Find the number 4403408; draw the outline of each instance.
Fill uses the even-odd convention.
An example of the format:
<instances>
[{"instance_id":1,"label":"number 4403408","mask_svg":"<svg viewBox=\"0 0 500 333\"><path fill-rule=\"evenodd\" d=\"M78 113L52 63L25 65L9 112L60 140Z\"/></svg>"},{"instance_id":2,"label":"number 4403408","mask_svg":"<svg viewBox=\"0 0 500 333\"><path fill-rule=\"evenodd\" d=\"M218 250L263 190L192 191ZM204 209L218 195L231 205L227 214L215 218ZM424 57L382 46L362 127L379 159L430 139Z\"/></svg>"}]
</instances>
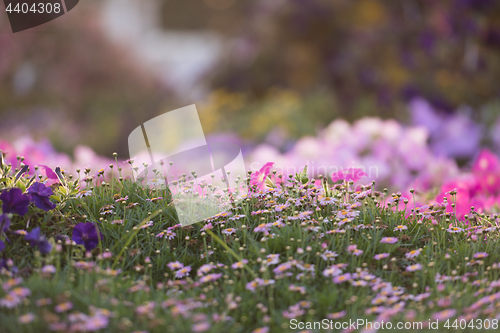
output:
<instances>
[{"instance_id":1,"label":"number 4403408","mask_svg":"<svg viewBox=\"0 0 500 333\"><path fill-rule=\"evenodd\" d=\"M36 13L59 13L61 10L61 4L59 3L51 4L53 3L34 3L30 7L28 3L17 3L13 9L10 2L6 9L6 11L10 13L14 12L19 13L29 13L27 12Z\"/></svg>"}]
</instances>

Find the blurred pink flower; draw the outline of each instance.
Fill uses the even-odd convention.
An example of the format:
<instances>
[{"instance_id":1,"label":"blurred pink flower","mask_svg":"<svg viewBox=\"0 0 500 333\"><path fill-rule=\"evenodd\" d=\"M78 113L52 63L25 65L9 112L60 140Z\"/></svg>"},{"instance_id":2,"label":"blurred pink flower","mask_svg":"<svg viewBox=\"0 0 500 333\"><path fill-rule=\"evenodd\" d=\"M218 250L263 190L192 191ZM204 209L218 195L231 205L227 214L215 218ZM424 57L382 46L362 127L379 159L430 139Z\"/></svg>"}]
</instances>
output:
<instances>
[{"instance_id":1,"label":"blurred pink flower","mask_svg":"<svg viewBox=\"0 0 500 333\"><path fill-rule=\"evenodd\" d=\"M435 200L441 203L446 196L448 203L446 208L446 212L453 212L456 208L456 213L458 218L461 219L470 212L471 205L471 201L469 183L463 180L458 179L458 180L449 181L442 186L440 191ZM458 193L455 196L456 202L453 197L449 192L454 190ZM455 209L451 206L452 202L456 204Z\"/></svg>"},{"instance_id":2,"label":"blurred pink flower","mask_svg":"<svg viewBox=\"0 0 500 333\"><path fill-rule=\"evenodd\" d=\"M500 183L500 161L497 156L488 150L486 149L482 149L474 164L472 170L478 181L479 189L484 193L492 194L493 193L497 194Z\"/></svg>"},{"instance_id":3,"label":"blurred pink flower","mask_svg":"<svg viewBox=\"0 0 500 333\"><path fill-rule=\"evenodd\" d=\"M271 169L274 164L274 162L268 162L258 171L253 172L251 176L250 185L257 185L257 188L261 190L265 188L265 186L264 182L266 178L269 174Z\"/></svg>"},{"instance_id":4,"label":"blurred pink flower","mask_svg":"<svg viewBox=\"0 0 500 333\"><path fill-rule=\"evenodd\" d=\"M367 176L363 169L359 168L355 168L349 167L351 168L341 170L337 172L332 173L331 178L333 182L337 182L339 180L352 180L356 182L360 179Z\"/></svg>"}]
</instances>

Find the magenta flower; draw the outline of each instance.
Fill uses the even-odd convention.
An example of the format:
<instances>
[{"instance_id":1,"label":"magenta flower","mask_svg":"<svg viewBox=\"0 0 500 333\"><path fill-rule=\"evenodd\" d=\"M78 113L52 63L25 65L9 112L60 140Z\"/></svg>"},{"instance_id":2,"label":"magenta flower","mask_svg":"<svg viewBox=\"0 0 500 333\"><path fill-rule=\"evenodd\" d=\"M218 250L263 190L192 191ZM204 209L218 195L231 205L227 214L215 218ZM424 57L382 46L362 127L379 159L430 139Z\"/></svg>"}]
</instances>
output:
<instances>
[{"instance_id":1,"label":"magenta flower","mask_svg":"<svg viewBox=\"0 0 500 333\"><path fill-rule=\"evenodd\" d=\"M475 162L472 169L474 173L497 172L500 168L500 161L497 156L488 150L483 148L480 153Z\"/></svg>"},{"instance_id":2,"label":"magenta flower","mask_svg":"<svg viewBox=\"0 0 500 333\"><path fill-rule=\"evenodd\" d=\"M25 215L28 211L28 207L30 203L29 195L23 194L22 189L16 188L10 188L12 189L2 191L0 195L0 199L3 203L2 210L3 208L3 213L12 213L17 214L21 216Z\"/></svg>"},{"instance_id":3,"label":"magenta flower","mask_svg":"<svg viewBox=\"0 0 500 333\"><path fill-rule=\"evenodd\" d=\"M438 202L442 202L445 197L447 198L448 202L455 202L455 200L449 192L454 190L457 191L456 200L456 207L454 208L449 205L446 207L446 211L450 213L456 211L457 217L461 219L470 212L471 205L471 196L472 188L477 186L477 179L459 179L444 183L441 188L441 192L437 196L435 200Z\"/></svg>"},{"instance_id":4,"label":"magenta flower","mask_svg":"<svg viewBox=\"0 0 500 333\"><path fill-rule=\"evenodd\" d=\"M473 169L474 174L478 181L480 189L487 194L492 194L496 192L500 184L500 178L499 174L500 168L500 162L499 158L488 150L482 150L474 164Z\"/></svg>"},{"instance_id":5,"label":"magenta flower","mask_svg":"<svg viewBox=\"0 0 500 333\"><path fill-rule=\"evenodd\" d=\"M37 246L39 249L41 253L46 254L50 252L52 247L52 246L47 240L45 236L40 233L40 227L37 227L25 236L25 240L29 241L31 246L33 247Z\"/></svg>"},{"instance_id":6,"label":"magenta flower","mask_svg":"<svg viewBox=\"0 0 500 333\"><path fill-rule=\"evenodd\" d=\"M53 209L57 206L50 201L50 197L53 193L52 189L44 184L39 182L35 182L32 186L30 186L26 192L29 196L32 203L33 201L37 207L45 211L48 211Z\"/></svg>"},{"instance_id":7,"label":"magenta flower","mask_svg":"<svg viewBox=\"0 0 500 333\"><path fill-rule=\"evenodd\" d=\"M341 170L337 172L332 173L331 178L333 182L337 182L339 180L347 180L345 181L351 180L355 182L356 182L360 179L367 176L367 174L360 168L355 168L349 167L351 168Z\"/></svg>"},{"instance_id":8,"label":"magenta flower","mask_svg":"<svg viewBox=\"0 0 500 333\"><path fill-rule=\"evenodd\" d=\"M48 184L50 185L54 183L58 183L59 181L59 179L56 173L49 167L45 165L39 165L40 170L48 179Z\"/></svg>"},{"instance_id":9,"label":"magenta flower","mask_svg":"<svg viewBox=\"0 0 500 333\"><path fill-rule=\"evenodd\" d=\"M256 185L258 189L262 190L263 188L264 190L265 186L264 182L267 177L269 174L271 169L274 164L274 162L268 162L258 171L253 172L251 176L250 183L250 185Z\"/></svg>"},{"instance_id":10,"label":"magenta flower","mask_svg":"<svg viewBox=\"0 0 500 333\"><path fill-rule=\"evenodd\" d=\"M72 240L75 241L76 244L83 245L88 252L93 249L98 245L100 236L98 232L97 227L94 223L88 223L78 223L73 230Z\"/></svg>"}]
</instances>

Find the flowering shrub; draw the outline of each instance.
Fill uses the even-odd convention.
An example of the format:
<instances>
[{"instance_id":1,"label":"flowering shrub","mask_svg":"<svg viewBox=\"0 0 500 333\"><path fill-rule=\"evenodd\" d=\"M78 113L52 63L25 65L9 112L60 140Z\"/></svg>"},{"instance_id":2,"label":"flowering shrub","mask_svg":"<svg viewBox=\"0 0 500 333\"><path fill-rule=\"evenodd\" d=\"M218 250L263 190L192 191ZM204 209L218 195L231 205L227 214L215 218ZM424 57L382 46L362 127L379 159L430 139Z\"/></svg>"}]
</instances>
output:
<instances>
[{"instance_id":1,"label":"flowering shrub","mask_svg":"<svg viewBox=\"0 0 500 333\"><path fill-rule=\"evenodd\" d=\"M471 206L481 213L487 212L488 213L498 212L500 208L500 159L488 150L484 149L480 153L474 163L471 172L465 173L456 178L449 180L442 185L437 200L447 197L450 203L455 203L456 207L449 206L448 211L455 211L458 217L462 218L468 213ZM455 200L451 199L455 196Z\"/></svg>"},{"instance_id":2,"label":"flowering shrub","mask_svg":"<svg viewBox=\"0 0 500 333\"><path fill-rule=\"evenodd\" d=\"M444 178L452 178L458 174L458 169L454 159L434 155L427 143L429 132L423 127L404 127L394 120L383 120L376 118L362 118L351 125L343 120L336 120L329 125L315 137L306 137L299 139L289 151L283 154L273 147L266 144L259 145L250 153L249 160L255 162L249 166L254 170L260 167L262 162L275 161L274 168L279 172L286 174L298 172L305 163L311 176L326 175L351 167L363 168L367 175L369 180L376 180L378 184L392 189L404 190L417 179L422 183L426 183L426 189L435 186L440 185Z\"/></svg>"},{"instance_id":3,"label":"flowering shrub","mask_svg":"<svg viewBox=\"0 0 500 333\"><path fill-rule=\"evenodd\" d=\"M90 147L84 146L78 146L74 149L73 160L66 154L57 152L48 140L34 141L30 136L25 136L12 142L0 139L0 151L5 152L4 161L6 164L10 163L14 168L18 167L22 164L37 167L37 173L52 180L57 178L52 169L59 166L69 174L77 175L77 170L88 168L98 169L104 166L105 168L115 162L115 160L98 155ZM125 175L131 175L131 170L127 168L123 170Z\"/></svg>"},{"instance_id":4,"label":"flowering shrub","mask_svg":"<svg viewBox=\"0 0 500 333\"><path fill-rule=\"evenodd\" d=\"M126 177L103 183L94 178L87 182L69 178L56 169L57 182L50 187L43 186L48 177L33 177L28 167L21 175L2 163L0 188L2 192L1 239L7 241L1 250L0 275L0 320L5 331L165 332L288 332L294 323L326 320L332 331L342 331L342 323L362 318L376 323L405 321L420 324L416 328L432 330L429 319L442 321L441 326L465 319L486 321L498 328L498 316L500 252L497 216L473 213L468 221L458 220L453 212L447 212L446 202L430 206L398 208L400 196L378 191L359 169L342 170L332 177L340 183L330 184L326 178L314 179L305 172L279 177L270 171L271 163L257 173L244 178L250 189L245 200L226 211L194 225L182 227L171 203L171 197L166 188L141 186ZM483 171L491 167L489 157L485 155L488 163L478 162ZM35 193L43 198L42 208L37 207ZM46 197L56 208L46 210Z\"/></svg>"}]
</instances>

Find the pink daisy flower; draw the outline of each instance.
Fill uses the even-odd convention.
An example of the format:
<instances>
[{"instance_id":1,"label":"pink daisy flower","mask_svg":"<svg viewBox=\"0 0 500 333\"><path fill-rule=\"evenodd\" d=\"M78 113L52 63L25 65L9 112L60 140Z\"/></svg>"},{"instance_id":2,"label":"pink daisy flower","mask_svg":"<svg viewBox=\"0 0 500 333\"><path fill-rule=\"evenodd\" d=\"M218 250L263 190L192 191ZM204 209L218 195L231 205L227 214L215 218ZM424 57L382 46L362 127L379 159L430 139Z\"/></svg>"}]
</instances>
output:
<instances>
[{"instance_id":1,"label":"pink daisy flower","mask_svg":"<svg viewBox=\"0 0 500 333\"><path fill-rule=\"evenodd\" d=\"M235 269L243 268L246 263L248 263L248 260L244 259L243 259L240 261L236 262L231 265L232 268Z\"/></svg>"},{"instance_id":2,"label":"pink daisy flower","mask_svg":"<svg viewBox=\"0 0 500 333\"><path fill-rule=\"evenodd\" d=\"M420 270L422 269L422 265L417 263L418 264L411 265L406 267L406 271L410 272L414 272L415 271Z\"/></svg>"},{"instance_id":3,"label":"pink daisy flower","mask_svg":"<svg viewBox=\"0 0 500 333\"><path fill-rule=\"evenodd\" d=\"M473 255L474 260L475 259L480 259L485 258L489 256L489 254L485 252L479 252Z\"/></svg>"},{"instance_id":4,"label":"pink daisy flower","mask_svg":"<svg viewBox=\"0 0 500 333\"><path fill-rule=\"evenodd\" d=\"M350 273L346 273L341 275L340 275L333 278L333 282L337 284L350 281L351 277L351 275Z\"/></svg>"},{"instance_id":5,"label":"pink daisy flower","mask_svg":"<svg viewBox=\"0 0 500 333\"><path fill-rule=\"evenodd\" d=\"M413 250L405 254L406 258L410 259L413 258L414 258L420 255L421 251L420 249L416 249L418 250Z\"/></svg>"},{"instance_id":6,"label":"pink daisy flower","mask_svg":"<svg viewBox=\"0 0 500 333\"><path fill-rule=\"evenodd\" d=\"M391 254L388 253L381 253L374 256L375 261L376 260L380 260L386 258Z\"/></svg>"},{"instance_id":7,"label":"pink daisy flower","mask_svg":"<svg viewBox=\"0 0 500 333\"><path fill-rule=\"evenodd\" d=\"M179 269L184 267L184 265L178 261L174 261L176 262L171 262L166 265L172 270L174 270Z\"/></svg>"},{"instance_id":8,"label":"pink daisy flower","mask_svg":"<svg viewBox=\"0 0 500 333\"><path fill-rule=\"evenodd\" d=\"M191 267L189 266L185 266L187 267L184 267L175 272L175 277L177 278L181 278L187 275L191 271Z\"/></svg>"},{"instance_id":9,"label":"pink daisy flower","mask_svg":"<svg viewBox=\"0 0 500 333\"><path fill-rule=\"evenodd\" d=\"M398 242L398 238L394 237L385 237L381 239L380 243L390 244L394 244L394 243Z\"/></svg>"}]
</instances>

